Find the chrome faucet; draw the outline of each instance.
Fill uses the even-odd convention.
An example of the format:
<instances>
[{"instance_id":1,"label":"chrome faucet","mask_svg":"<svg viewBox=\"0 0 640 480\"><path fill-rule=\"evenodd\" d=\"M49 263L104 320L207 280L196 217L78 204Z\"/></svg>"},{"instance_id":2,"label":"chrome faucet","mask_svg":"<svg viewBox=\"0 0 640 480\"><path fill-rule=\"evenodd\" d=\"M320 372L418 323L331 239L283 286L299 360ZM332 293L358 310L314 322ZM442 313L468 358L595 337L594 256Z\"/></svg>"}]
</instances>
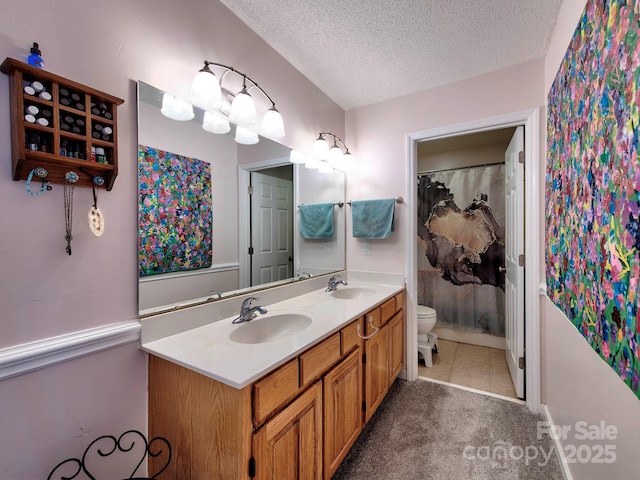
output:
<instances>
[{"instance_id":1,"label":"chrome faucet","mask_svg":"<svg viewBox=\"0 0 640 480\"><path fill-rule=\"evenodd\" d=\"M261 306L251 306L251 303L255 300L259 300L259 297L249 297L244 300L242 304L240 313L238 317L231 322L235 324L249 321L256 317L256 311L262 314L266 314L267 310Z\"/></svg>"},{"instance_id":2,"label":"chrome faucet","mask_svg":"<svg viewBox=\"0 0 640 480\"><path fill-rule=\"evenodd\" d=\"M347 282L343 280L337 280L341 278L341 276L339 275L334 275L329 279L328 284L328 285L325 291L328 292L332 292L337 290L337 285L341 284L345 286L349 284Z\"/></svg>"}]
</instances>

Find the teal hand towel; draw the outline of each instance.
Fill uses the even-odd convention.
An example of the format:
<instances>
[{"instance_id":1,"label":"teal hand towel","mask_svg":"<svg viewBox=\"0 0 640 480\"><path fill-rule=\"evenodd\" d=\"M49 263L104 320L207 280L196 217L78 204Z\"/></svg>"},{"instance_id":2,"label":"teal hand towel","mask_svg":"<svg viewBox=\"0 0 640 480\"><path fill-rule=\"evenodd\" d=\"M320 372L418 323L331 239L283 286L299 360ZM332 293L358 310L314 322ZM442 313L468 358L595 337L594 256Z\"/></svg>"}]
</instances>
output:
<instances>
[{"instance_id":1,"label":"teal hand towel","mask_svg":"<svg viewBox=\"0 0 640 480\"><path fill-rule=\"evenodd\" d=\"M300 231L302 238L311 239L321 239L332 238L334 235L334 203L323 203L325 204L299 205Z\"/></svg>"},{"instance_id":2,"label":"teal hand towel","mask_svg":"<svg viewBox=\"0 0 640 480\"><path fill-rule=\"evenodd\" d=\"M394 230L393 224L395 207L395 199L386 199L363 201L353 201L351 206L352 220L352 233L354 238L379 239L388 238Z\"/></svg>"}]
</instances>

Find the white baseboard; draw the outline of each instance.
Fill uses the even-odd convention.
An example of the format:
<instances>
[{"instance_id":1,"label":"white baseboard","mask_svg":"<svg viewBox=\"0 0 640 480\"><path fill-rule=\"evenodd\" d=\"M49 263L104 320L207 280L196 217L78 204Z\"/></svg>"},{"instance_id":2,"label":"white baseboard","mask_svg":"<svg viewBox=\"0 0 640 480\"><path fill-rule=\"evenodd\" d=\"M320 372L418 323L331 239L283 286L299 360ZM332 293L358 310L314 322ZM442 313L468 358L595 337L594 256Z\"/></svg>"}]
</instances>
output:
<instances>
[{"instance_id":1,"label":"white baseboard","mask_svg":"<svg viewBox=\"0 0 640 480\"><path fill-rule=\"evenodd\" d=\"M0 349L0 380L9 378L97 352L129 343L139 341L141 325L139 321L128 321L85 330Z\"/></svg>"},{"instance_id":2,"label":"white baseboard","mask_svg":"<svg viewBox=\"0 0 640 480\"><path fill-rule=\"evenodd\" d=\"M552 437L562 472L565 480L573 480L564 451L563 447L559 440L558 436L551 435ZM546 404L543 407L543 413L550 427L555 426L555 424L549 411Z\"/></svg>"}]
</instances>

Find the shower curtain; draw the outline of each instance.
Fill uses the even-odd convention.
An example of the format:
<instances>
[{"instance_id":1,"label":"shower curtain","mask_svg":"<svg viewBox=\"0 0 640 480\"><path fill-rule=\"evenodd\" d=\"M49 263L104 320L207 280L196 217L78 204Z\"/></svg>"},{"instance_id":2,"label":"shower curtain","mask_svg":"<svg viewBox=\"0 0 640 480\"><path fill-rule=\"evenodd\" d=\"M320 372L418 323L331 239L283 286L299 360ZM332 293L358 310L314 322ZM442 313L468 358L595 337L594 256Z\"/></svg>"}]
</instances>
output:
<instances>
[{"instance_id":1,"label":"shower curtain","mask_svg":"<svg viewBox=\"0 0 640 480\"><path fill-rule=\"evenodd\" d=\"M502 165L463 168L420 175L418 181L418 303L435 308L438 318L437 326L504 336L505 326L505 300L504 293L505 275L503 271L505 257L504 242L505 214L504 169Z\"/></svg>"}]
</instances>

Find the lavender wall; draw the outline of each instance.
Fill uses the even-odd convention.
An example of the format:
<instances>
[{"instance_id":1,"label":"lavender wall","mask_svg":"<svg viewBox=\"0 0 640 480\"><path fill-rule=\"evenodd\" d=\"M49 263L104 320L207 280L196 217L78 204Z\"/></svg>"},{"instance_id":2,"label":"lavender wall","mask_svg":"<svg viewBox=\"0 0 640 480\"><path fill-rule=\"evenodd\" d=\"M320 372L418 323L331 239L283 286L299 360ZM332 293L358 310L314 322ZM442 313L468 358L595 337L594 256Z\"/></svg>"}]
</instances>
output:
<instances>
[{"instance_id":1,"label":"lavender wall","mask_svg":"<svg viewBox=\"0 0 640 480\"><path fill-rule=\"evenodd\" d=\"M445 86L350 111L346 114L348 142L359 159L357 171L349 174L347 184L347 198L353 200L406 196L406 135L409 133L507 113L540 106L544 103L543 90L543 60L536 60ZM400 204L396 209L396 232L388 239L371 242L371 256L364 256L360 243L347 234L347 269L400 273L404 273L409 240L406 235L408 222L416 220L407 217L409 208ZM351 228L349 215L347 215L347 233Z\"/></svg>"},{"instance_id":2,"label":"lavender wall","mask_svg":"<svg viewBox=\"0 0 640 480\"><path fill-rule=\"evenodd\" d=\"M91 190L76 188L72 257L65 254L62 187L58 185L41 197L30 197L25 191L25 182L11 181L8 77L0 74L0 204L0 266L0 306L2 314L1 349L62 334L137 319L136 227L137 223L136 128L136 80L142 80L178 96L186 96L192 76L205 59L230 64L254 77L277 101L286 123L287 136L282 143L301 149L312 142L319 130L344 134L344 112L215 0L191 0L188 4L167 0L138 0L134 2L4 0L0 17L0 56L25 60L32 41L39 41L47 70L126 99L119 109L119 175L111 192L101 192L98 201L107 225L103 237L93 237L84 220L92 203ZM135 343L0 382L0 478L23 479L44 478L59 460L82 453L82 447L95 437L107 433L120 433L129 428L146 428L146 356L137 350Z\"/></svg>"}]
</instances>

